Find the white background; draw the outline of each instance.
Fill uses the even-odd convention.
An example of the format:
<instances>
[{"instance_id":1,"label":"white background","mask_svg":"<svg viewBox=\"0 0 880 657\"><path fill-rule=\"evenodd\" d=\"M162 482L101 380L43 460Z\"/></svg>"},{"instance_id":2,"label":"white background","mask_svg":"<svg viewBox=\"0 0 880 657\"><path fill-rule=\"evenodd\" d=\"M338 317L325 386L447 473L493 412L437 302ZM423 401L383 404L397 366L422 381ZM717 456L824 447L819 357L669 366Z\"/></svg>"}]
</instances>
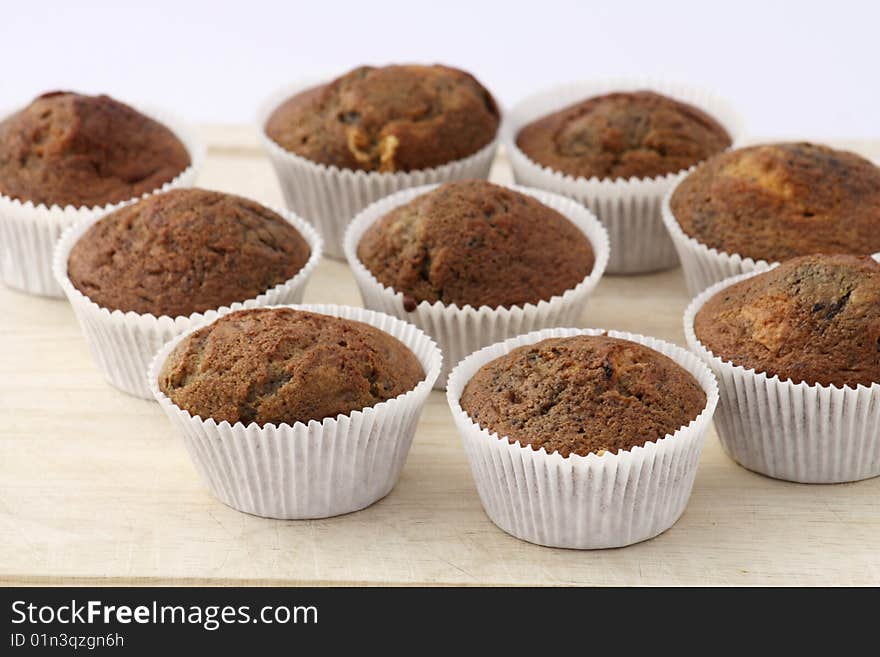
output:
<instances>
[{"instance_id":1,"label":"white background","mask_svg":"<svg viewBox=\"0 0 880 657\"><path fill-rule=\"evenodd\" d=\"M737 104L755 135L801 138L868 137L880 136L877 33L880 22L880 3L835 1L778 3L743 0L732 2L573 2L536 0L526 3L447 0L428 3L383 0L288 2L253 0L202 2L155 0L148 3L0 0L1 100L6 107L23 105L40 92L59 88L108 93L121 99L166 107L194 121L221 123L252 122L259 101L277 88L317 72L341 72L361 63L443 62L472 71L507 107L528 93L556 82L622 74L649 75L713 87Z\"/></svg>"}]
</instances>

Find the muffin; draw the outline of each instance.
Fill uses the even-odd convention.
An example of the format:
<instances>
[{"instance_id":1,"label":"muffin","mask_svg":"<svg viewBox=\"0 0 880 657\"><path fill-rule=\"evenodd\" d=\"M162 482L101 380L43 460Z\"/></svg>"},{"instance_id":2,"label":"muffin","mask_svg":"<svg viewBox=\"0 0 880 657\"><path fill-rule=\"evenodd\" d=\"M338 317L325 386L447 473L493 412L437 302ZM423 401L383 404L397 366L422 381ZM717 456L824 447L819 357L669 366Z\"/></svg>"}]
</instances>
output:
<instances>
[{"instance_id":1,"label":"muffin","mask_svg":"<svg viewBox=\"0 0 880 657\"><path fill-rule=\"evenodd\" d=\"M706 395L695 378L667 356L636 343L606 336L577 335L565 338L552 338L515 349L506 355L482 366L466 385L460 401L462 409L482 427L521 445L564 456L624 452L671 434L697 417L706 404Z\"/></svg>"},{"instance_id":2,"label":"muffin","mask_svg":"<svg viewBox=\"0 0 880 657\"><path fill-rule=\"evenodd\" d=\"M357 257L381 284L403 293L405 306L411 311L422 301L447 305L498 308L537 303L562 294L582 282L594 268L595 256L588 237L564 215L529 195L483 181L464 181L444 184L395 208L367 229L357 247Z\"/></svg>"},{"instance_id":3,"label":"muffin","mask_svg":"<svg viewBox=\"0 0 880 657\"><path fill-rule=\"evenodd\" d=\"M684 233L707 246L724 252L772 262L815 253L846 254L869 254L880 251L880 168L856 154L810 143L775 143L744 148L715 156L698 167L679 184L669 200L672 213Z\"/></svg>"},{"instance_id":4,"label":"muffin","mask_svg":"<svg viewBox=\"0 0 880 657\"><path fill-rule=\"evenodd\" d=\"M514 106L508 114L502 132L516 183L564 195L586 205L608 229L611 245L608 274L641 274L666 269L678 265L678 255L662 219L663 199L682 171L742 140L745 125L730 105L711 91L662 82L652 83L641 80L616 79L569 83L535 93Z\"/></svg>"},{"instance_id":5,"label":"muffin","mask_svg":"<svg viewBox=\"0 0 880 657\"><path fill-rule=\"evenodd\" d=\"M685 312L684 327L689 348L709 365L720 382L721 395L715 421L719 440L726 453L742 466L770 477L804 483L833 483L854 481L880 475L880 264L865 256L827 254L796 257L766 271L745 273L717 283L696 297Z\"/></svg>"},{"instance_id":6,"label":"muffin","mask_svg":"<svg viewBox=\"0 0 880 657\"><path fill-rule=\"evenodd\" d=\"M596 218L580 203L550 193L520 187L508 189L477 180L405 190L374 203L355 218L345 236L345 252L366 307L376 309L418 326L438 342L444 354L444 369L436 385L444 387L449 370L466 355L494 342L537 328L576 325L609 260L608 234Z\"/></svg>"},{"instance_id":7,"label":"muffin","mask_svg":"<svg viewBox=\"0 0 880 657\"><path fill-rule=\"evenodd\" d=\"M705 439L719 395L713 374L697 357L672 344L647 337L613 331L552 328L514 337L473 353L459 363L448 378L447 399L463 441L480 499L489 518L503 530L523 540L547 546L583 549L619 547L651 538L673 526L687 505Z\"/></svg>"},{"instance_id":8,"label":"muffin","mask_svg":"<svg viewBox=\"0 0 880 657\"><path fill-rule=\"evenodd\" d=\"M164 125L105 95L90 96L69 92L51 92L38 97L29 106L0 122L0 193L11 198L51 206L101 206L135 198L158 189L175 178L192 163L185 145Z\"/></svg>"},{"instance_id":9,"label":"muffin","mask_svg":"<svg viewBox=\"0 0 880 657\"><path fill-rule=\"evenodd\" d=\"M424 405L443 360L436 345L421 331L399 320L363 309L343 306L286 306L246 310L225 314L211 324L196 328L161 347L150 366L148 377L153 395L181 434L194 465L216 497L236 509L261 516L292 519L325 517L356 511L387 495L398 481Z\"/></svg>"},{"instance_id":10,"label":"muffin","mask_svg":"<svg viewBox=\"0 0 880 657\"><path fill-rule=\"evenodd\" d=\"M733 364L797 383L842 386L869 385L880 382L880 263L867 256L837 255L811 255L792 259L771 270L727 287L707 300L695 317L694 330L699 341L718 357Z\"/></svg>"},{"instance_id":11,"label":"muffin","mask_svg":"<svg viewBox=\"0 0 880 657\"><path fill-rule=\"evenodd\" d=\"M393 65L382 67L361 66L328 83L300 92L280 105L269 117L265 127L267 135L284 149L314 162L343 169L386 172L409 171L434 167L472 155L493 141L499 125L500 114L492 96L471 74L446 66Z\"/></svg>"},{"instance_id":12,"label":"muffin","mask_svg":"<svg viewBox=\"0 0 880 657\"><path fill-rule=\"evenodd\" d=\"M97 365L111 384L129 394L148 399L153 397L145 375L149 362L164 343L227 308L235 309L300 302L306 283L321 257L321 239L310 225L286 210L275 210L238 196L198 189L178 189L151 196L106 215L79 222L64 233L56 249L52 271L74 309Z\"/></svg>"},{"instance_id":13,"label":"muffin","mask_svg":"<svg viewBox=\"0 0 880 657\"><path fill-rule=\"evenodd\" d=\"M113 310L172 317L206 311L255 297L296 275L309 260L311 248L294 226L278 214L256 202L234 195L198 189L180 189L152 196L113 212L93 225L72 248L67 265L69 278L76 288L100 306Z\"/></svg>"},{"instance_id":14,"label":"muffin","mask_svg":"<svg viewBox=\"0 0 880 657\"><path fill-rule=\"evenodd\" d=\"M212 324L193 333L177 345L166 361L159 376L159 389L181 408L204 419L260 425L316 421L372 406L412 390L424 376L424 371L413 353L397 339L376 328L360 322L286 308L257 308L225 315Z\"/></svg>"},{"instance_id":15,"label":"muffin","mask_svg":"<svg viewBox=\"0 0 880 657\"><path fill-rule=\"evenodd\" d=\"M706 113L693 106L651 91L612 93L591 98L552 113L526 125L517 133L516 144L526 155L539 164L575 177L608 179L651 178L683 170L731 146L731 138L721 124Z\"/></svg>"},{"instance_id":16,"label":"muffin","mask_svg":"<svg viewBox=\"0 0 880 657\"><path fill-rule=\"evenodd\" d=\"M158 121L106 96L87 96L66 92L54 92L41 96L25 109L5 117L0 124L0 277L7 286L32 294L59 297L65 296L53 270L53 252L65 230L76 223L89 221L145 194L193 185L203 160L204 149L188 126L165 113L157 114Z\"/></svg>"}]
</instances>

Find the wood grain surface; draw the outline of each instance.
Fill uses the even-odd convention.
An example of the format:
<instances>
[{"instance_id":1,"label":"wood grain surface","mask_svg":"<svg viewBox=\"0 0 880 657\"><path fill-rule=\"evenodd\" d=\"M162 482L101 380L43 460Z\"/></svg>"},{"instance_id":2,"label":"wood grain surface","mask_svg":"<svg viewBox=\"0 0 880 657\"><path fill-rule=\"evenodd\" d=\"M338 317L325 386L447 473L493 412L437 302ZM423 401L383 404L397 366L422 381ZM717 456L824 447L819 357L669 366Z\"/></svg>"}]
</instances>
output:
<instances>
[{"instance_id":1,"label":"wood grain surface","mask_svg":"<svg viewBox=\"0 0 880 657\"><path fill-rule=\"evenodd\" d=\"M389 496L364 511L322 521L275 521L240 514L214 499L197 477L180 440L156 404L130 397L106 385L93 365L71 309L65 301L31 297L0 287L0 484L0 584L414 584L531 585L880 584L880 478L854 484L811 486L775 481L742 469L724 455L713 432L708 438L688 509L676 526L653 540L623 549L587 552L542 548L515 539L495 527L482 511L463 451L442 394L434 391L424 412L401 481ZM679 269L653 276L603 278L579 325L620 329L652 335L682 344L681 314L688 301ZM250 127L204 128L210 149L200 185L280 204L279 187ZM305 301L361 305L354 281L343 262L324 261L309 285ZM880 143L860 142L846 144L874 157L880 154ZM511 180L501 159L492 173L497 181Z\"/></svg>"}]
</instances>

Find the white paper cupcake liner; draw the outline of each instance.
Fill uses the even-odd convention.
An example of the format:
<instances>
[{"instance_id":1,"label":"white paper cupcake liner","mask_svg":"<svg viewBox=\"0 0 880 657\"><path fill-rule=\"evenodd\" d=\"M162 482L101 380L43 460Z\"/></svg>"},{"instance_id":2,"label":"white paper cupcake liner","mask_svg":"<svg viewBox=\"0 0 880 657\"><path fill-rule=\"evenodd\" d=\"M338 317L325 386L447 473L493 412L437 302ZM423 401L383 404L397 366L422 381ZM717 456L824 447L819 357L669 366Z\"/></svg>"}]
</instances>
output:
<instances>
[{"instance_id":1,"label":"white paper cupcake liner","mask_svg":"<svg viewBox=\"0 0 880 657\"><path fill-rule=\"evenodd\" d=\"M220 422L193 416L173 403L158 387L158 376L169 353L192 329L165 345L156 355L149 368L149 384L151 391L182 436L193 463L206 484L218 499L235 509L259 516L286 519L322 518L352 512L368 506L388 494L398 481L412 441L421 411L442 366L442 355L434 342L418 328L389 316L360 308L331 305L297 305L298 309L364 322L385 331L401 341L416 355L425 372L425 377L414 389L387 402L318 422L266 425Z\"/></svg>"},{"instance_id":2,"label":"white paper cupcake liner","mask_svg":"<svg viewBox=\"0 0 880 657\"><path fill-rule=\"evenodd\" d=\"M366 307L378 310L414 324L430 335L440 346L444 355L444 369L434 387L444 389L448 373L461 359L476 350L504 339L541 328L576 325L590 296L605 270L609 257L608 233L591 212L579 203L546 191L515 186L510 188L531 196L564 215L582 231L591 243L595 259L593 268L589 275L575 287L547 301L519 306L492 308L485 306L476 309L469 305L462 307L422 301L411 313L404 309L404 294L382 285L357 257L357 247L366 229L393 209L433 189L436 184L400 191L369 206L353 220L345 236L344 245L346 256Z\"/></svg>"},{"instance_id":3,"label":"white paper cupcake liner","mask_svg":"<svg viewBox=\"0 0 880 657\"><path fill-rule=\"evenodd\" d=\"M766 271L773 264L763 260L756 260L736 254L730 254L707 246L684 232L675 217L671 209L671 198L678 186L687 174L680 174L664 196L661 209L663 221L680 259L689 295L695 296L710 286L729 277L746 273Z\"/></svg>"},{"instance_id":4,"label":"white paper cupcake liner","mask_svg":"<svg viewBox=\"0 0 880 657\"><path fill-rule=\"evenodd\" d=\"M222 311L297 302L301 301L305 286L321 257L322 249L321 237L313 227L289 211L264 204L290 222L309 244L311 251L309 259L300 271L292 278L251 299L233 303L229 307L183 316L172 317L111 310L100 306L77 289L68 277L67 266L70 251L82 235L102 217L94 216L72 226L63 234L54 253L53 270L60 287L71 303L97 366L112 385L129 394L150 400L154 397L146 381L147 367L158 349L170 339L205 321L211 321Z\"/></svg>"},{"instance_id":5,"label":"white paper cupcake liner","mask_svg":"<svg viewBox=\"0 0 880 657\"><path fill-rule=\"evenodd\" d=\"M103 206L87 207L34 205L31 201L24 202L0 194L0 275L7 286L32 294L59 298L65 296L53 275L52 267L53 251L63 232L75 223L105 214L137 200L133 199ZM174 116L163 111L137 107L138 111L168 127L181 141L188 150L191 164L173 179L151 193L193 185L204 161L205 150L192 128Z\"/></svg>"},{"instance_id":6,"label":"white paper cupcake liner","mask_svg":"<svg viewBox=\"0 0 880 657\"><path fill-rule=\"evenodd\" d=\"M804 483L830 483L854 481L880 475L880 383L857 387L797 383L733 364L713 354L695 335L694 318L707 300L725 288L762 272L751 272L726 279L705 290L691 302L684 315L684 329L689 348L708 364L719 380L720 400L715 422L721 445L731 458L746 468L774 478Z\"/></svg>"},{"instance_id":7,"label":"white paper cupcake liner","mask_svg":"<svg viewBox=\"0 0 880 657\"><path fill-rule=\"evenodd\" d=\"M588 98L617 91L652 90L698 107L720 122L730 135L735 147L745 139L744 122L728 103L713 92L668 82L645 79L622 78L572 83L535 94L518 104L507 116L502 131L502 139L510 159L516 182L532 187L549 190L577 200L592 210L607 228L610 236L611 254L607 270L611 274L643 273L670 268L678 264L675 249L661 221L661 203L665 194L681 172L651 178L609 179L574 177L540 165L529 158L516 144L516 137L524 126L546 115Z\"/></svg>"},{"instance_id":8,"label":"white paper cupcake liner","mask_svg":"<svg viewBox=\"0 0 880 657\"><path fill-rule=\"evenodd\" d=\"M472 155L434 168L395 173L342 169L317 163L287 151L266 135L265 126L269 117L280 104L297 93L322 83L314 81L286 87L268 99L258 114L259 130L264 147L272 162L287 205L298 214L313 222L323 237L327 255L339 259L345 258L342 244L345 231L352 218L371 203L400 190L417 186L458 180L487 178L499 143L499 137Z\"/></svg>"},{"instance_id":9,"label":"white paper cupcake liner","mask_svg":"<svg viewBox=\"0 0 880 657\"><path fill-rule=\"evenodd\" d=\"M658 339L614 331L556 328L533 332L481 349L457 365L450 377L446 396L462 439L484 509L491 520L503 530L520 539L546 546L583 549L619 547L652 538L672 526L682 514L689 499L705 437L719 396L715 378L705 364L684 349ZM667 355L693 375L706 393L707 405L693 421L661 439L625 452L566 456L513 443L473 422L459 404L465 386L480 367L520 346L551 338L578 335L606 335L633 341Z\"/></svg>"}]
</instances>

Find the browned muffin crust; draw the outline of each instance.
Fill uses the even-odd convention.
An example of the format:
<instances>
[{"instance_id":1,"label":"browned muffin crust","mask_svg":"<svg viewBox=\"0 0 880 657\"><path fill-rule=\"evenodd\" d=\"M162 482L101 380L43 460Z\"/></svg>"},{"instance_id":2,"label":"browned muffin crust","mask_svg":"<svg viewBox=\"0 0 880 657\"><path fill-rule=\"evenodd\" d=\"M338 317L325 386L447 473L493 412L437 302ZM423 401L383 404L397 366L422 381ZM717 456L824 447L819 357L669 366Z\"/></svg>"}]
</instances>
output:
<instances>
[{"instance_id":1,"label":"browned muffin crust","mask_svg":"<svg viewBox=\"0 0 880 657\"><path fill-rule=\"evenodd\" d=\"M397 208L371 226L362 237L357 250L358 257L383 285L402 293L415 304L422 301L474 306L507 307L546 300L576 286L593 270L594 255L589 241L581 230L561 214L530 196L483 181L464 181L445 184Z\"/></svg>"},{"instance_id":2,"label":"browned muffin crust","mask_svg":"<svg viewBox=\"0 0 880 657\"><path fill-rule=\"evenodd\" d=\"M866 256L836 255L812 255L792 259L771 270L725 288L709 299L696 315L694 327L697 338L717 356L736 365L800 383L844 386L868 385L880 382L880 264Z\"/></svg>"},{"instance_id":3,"label":"browned muffin crust","mask_svg":"<svg viewBox=\"0 0 880 657\"><path fill-rule=\"evenodd\" d=\"M250 299L293 277L308 261L312 250L299 232L281 216L256 202L233 195L198 189L179 189L151 196L111 213L89 228L72 248L68 262L68 276L75 287L96 303L108 309L169 316L188 315Z\"/></svg>"},{"instance_id":4,"label":"browned muffin crust","mask_svg":"<svg viewBox=\"0 0 880 657\"><path fill-rule=\"evenodd\" d=\"M671 210L683 231L703 244L725 252L773 262L811 253L868 254L880 251L880 168L856 154L810 143L776 143L745 148L718 155L702 164L682 181L671 197Z\"/></svg>"},{"instance_id":5,"label":"browned muffin crust","mask_svg":"<svg viewBox=\"0 0 880 657\"><path fill-rule=\"evenodd\" d=\"M170 354L159 375L159 388L178 406L204 419L211 418L218 422L272 424L316 421L366 408L394 398L415 388L424 376L420 363L406 346L391 335L364 323L282 307L250 309L229 314L185 338Z\"/></svg>"},{"instance_id":6,"label":"browned muffin crust","mask_svg":"<svg viewBox=\"0 0 880 657\"><path fill-rule=\"evenodd\" d=\"M326 85L313 88L292 97L276 109L268 120L265 129L268 136L285 149L315 162L344 169L390 172L431 168L474 154L493 140L498 129L500 114L493 97L472 75L460 70L443 66L394 65L378 68L366 66L357 68Z\"/></svg>"},{"instance_id":7,"label":"browned muffin crust","mask_svg":"<svg viewBox=\"0 0 880 657\"><path fill-rule=\"evenodd\" d=\"M156 190L172 180L190 165L190 156L182 143L168 128L108 96L89 96L68 92L53 92L36 98L29 106L0 122L0 193L16 199L47 205L99 206L131 199Z\"/></svg>"},{"instance_id":8,"label":"browned muffin crust","mask_svg":"<svg viewBox=\"0 0 880 657\"><path fill-rule=\"evenodd\" d=\"M650 91L613 93L588 99L539 119L521 129L516 139L517 146L530 158L539 164L572 176L588 178L639 178L654 177L683 170L731 146L730 136L716 120L698 108Z\"/></svg>"},{"instance_id":9,"label":"browned muffin crust","mask_svg":"<svg viewBox=\"0 0 880 657\"><path fill-rule=\"evenodd\" d=\"M471 419L486 429L515 442L563 455L613 452L631 449L662 438L694 420L706 405L706 395L695 378L671 359L654 350L630 341L603 336L578 336L555 338L520 347L480 368L465 388L460 403Z\"/></svg>"}]
</instances>

